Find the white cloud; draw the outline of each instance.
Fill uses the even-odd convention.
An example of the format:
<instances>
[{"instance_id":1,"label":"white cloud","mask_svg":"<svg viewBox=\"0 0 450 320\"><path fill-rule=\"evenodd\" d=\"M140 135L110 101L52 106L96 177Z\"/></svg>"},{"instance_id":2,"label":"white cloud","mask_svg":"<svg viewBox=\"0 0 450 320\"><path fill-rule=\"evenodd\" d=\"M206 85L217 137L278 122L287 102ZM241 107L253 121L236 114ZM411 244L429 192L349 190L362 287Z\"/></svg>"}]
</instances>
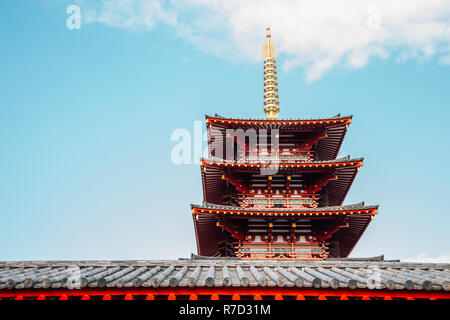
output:
<instances>
[{"instance_id":1,"label":"white cloud","mask_svg":"<svg viewBox=\"0 0 450 320\"><path fill-rule=\"evenodd\" d=\"M413 262L432 263L450 263L450 253L443 253L436 257L431 257L426 253L421 253L421 254L415 257L408 258L404 259L402 259L402 261L407 262Z\"/></svg>"},{"instance_id":2,"label":"white cloud","mask_svg":"<svg viewBox=\"0 0 450 320\"><path fill-rule=\"evenodd\" d=\"M444 55L440 57L439 61L442 65L446 65L446 66L450 65L450 54L446 54L448 55Z\"/></svg>"},{"instance_id":3,"label":"white cloud","mask_svg":"<svg viewBox=\"0 0 450 320\"><path fill-rule=\"evenodd\" d=\"M308 82L319 79L326 72L339 63L354 68L364 67L372 57L386 58L393 55L396 61L415 59L422 60L437 56L442 65L448 65L450 50L450 0L349 0L345 1L325 0L321 1L289 0L173 0L169 1L157 0L92 0L82 2L82 9L94 14L90 14L91 20L111 26L133 30L142 30L151 29L159 24L171 26L179 36L191 42L203 50L228 59L243 59L254 61L259 58L261 44L264 40L264 30L267 25L272 28L273 40L278 46L278 52L285 55L282 62L284 68L304 67L306 71L306 78Z\"/></svg>"}]
</instances>

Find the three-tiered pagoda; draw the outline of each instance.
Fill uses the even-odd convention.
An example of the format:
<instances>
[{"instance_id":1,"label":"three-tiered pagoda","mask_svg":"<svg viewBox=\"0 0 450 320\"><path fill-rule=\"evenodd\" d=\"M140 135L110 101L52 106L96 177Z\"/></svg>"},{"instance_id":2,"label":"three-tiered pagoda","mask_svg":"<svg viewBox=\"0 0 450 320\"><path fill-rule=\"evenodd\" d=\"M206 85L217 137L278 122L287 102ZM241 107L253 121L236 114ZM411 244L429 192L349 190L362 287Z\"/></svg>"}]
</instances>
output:
<instances>
[{"instance_id":1,"label":"three-tiered pagoda","mask_svg":"<svg viewBox=\"0 0 450 320\"><path fill-rule=\"evenodd\" d=\"M329 257L337 258L348 256L377 212L378 205L366 206L362 203L350 205L342 205L355 176L363 164L363 158L336 158L352 117L339 115L322 119L278 119L279 103L275 47L270 41L270 29L267 28L267 43L263 46L264 68L264 109L267 119L238 119L219 116L206 116L210 158L201 160L204 204L192 206L192 210L199 256L236 257L243 259L323 260Z\"/></svg>"}]
</instances>

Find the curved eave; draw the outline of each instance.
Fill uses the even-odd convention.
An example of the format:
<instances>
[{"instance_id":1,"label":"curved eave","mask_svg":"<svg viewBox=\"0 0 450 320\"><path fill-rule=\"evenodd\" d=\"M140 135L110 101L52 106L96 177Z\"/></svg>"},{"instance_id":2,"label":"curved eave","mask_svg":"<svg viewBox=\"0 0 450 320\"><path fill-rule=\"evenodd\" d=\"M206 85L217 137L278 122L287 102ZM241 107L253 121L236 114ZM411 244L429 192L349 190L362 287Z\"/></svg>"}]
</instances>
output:
<instances>
[{"instance_id":1,"label":"curved eave","mask_svg":"<svg viewBox=\"0 0 450 320\"><path fill-rule=\"evenodd\" d=\"M316 145L316 149L318 153L319 160L329 160L336 159L342 144L348 128L349 123L344 123L346 124L332 126L328 126L324 129L324 133L327 134L325 138L319 140Z\"/></svg>"},{"instance_id":2,"label":"curved eave","mask_svg":"<svg viewBox=\"0 0 450 320\"><path fill-rule=\"evenodd\" d=\"M253 164L247 163L219 161L201 159L201 167L232 167L236 169L236 170L243 169L255 170L259 168L268 168L272 167L277 166L282 170L294 170L308 168L314 169L317 168L328 168L351 167L358 167L363 166L363 158L357 158L359 159L344 160L340 159L327 161L307 162L301 163L293 163L281 162L273 164L251 163Z\"/></svg>"},{"instance_id":3,"label":"curved eave","mask_svg":"<svg viewBox=\"0 0 450 320\"><path fill-rule=\"evenodd\" d=\"M219 246L219 242L223 239L225 234L216 226L217 218L213 215L201 215L193 214L193 219L196 236L198 254L204 256L212 256L216 253Z\"/></svg>"},{"instance_id":4,"label":"curved eave","mask_svg":"<svg viewBox=\"0 0 450 320\"><path fill-rule=\"evenodd\" d=\"M358 242L367 228L369 224L373 219L373 215L355 215L348 218L349 226L350 227L341 229L337 233L333 235L332 240L336 240L339 244L339 247L334 249L330 251L330 255L336 257L348 257L351 252Z\"/></svg>"},{"instance_id":5,"label":"curved eave","mask_svg":"<svg viewBox=\"0 0 450 320\"><path fill-rule=\"evenodd\" d=\"M200 214L229 215L245 217L256 215L254 216L309 216L313 217L318 216L355 215L374 215L378 213L378 205L368 206L357 204L358 205L339 206L315 208L311 209L284 209L280 210L260 209L245 208L229 206L218 206L213 204L197 205L192 204L191 206L193 215Z\"/></svg>"},{"instance_id":6,"label":"curved eave","mask_svg":"<svg viewBox=\"0 0 450 320\"><path fill-rule=\"evenodd\" d=\"M277 119L273 120L263 119L255 119L247 118L243 119L237 118L227 118L219 116L213 116L205 115L206 123L229 124L234 124L251 125L258 124L283 125L311 125L344 124L350 124L352 120L352 115L348 116L338 116L325 118L309 119Z\"/></svg>"}]
</instances>

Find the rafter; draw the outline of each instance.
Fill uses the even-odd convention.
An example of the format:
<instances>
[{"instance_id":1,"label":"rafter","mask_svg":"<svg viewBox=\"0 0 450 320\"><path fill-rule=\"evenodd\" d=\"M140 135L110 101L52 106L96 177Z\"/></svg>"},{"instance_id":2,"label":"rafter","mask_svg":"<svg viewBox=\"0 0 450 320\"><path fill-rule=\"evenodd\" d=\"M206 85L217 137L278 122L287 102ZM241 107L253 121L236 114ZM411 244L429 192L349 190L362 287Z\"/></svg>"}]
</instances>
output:
<instances>
[{"instance_id":1,"label":"rafter","mask_svg":"<svg viewBox=\"0 0 450 320\"><path fill-rule=\"evenodd\" d=\"M319 191L332 180L336 180L339 178L338 177L334 172L330 174L328 174L324 177L318 180L314 183L306 187L306 192L309 193L315 193Z\"/></svg>"},{"instance_id":2,"label":"rafter","mask_svg":"<svg viewBox=\"0 0 450 320\"><path fill-rule=\"evenodd\" d=\"M233 177L231 174L232 173L226 173L222 175L222 179L227 181L235 187L239 192L248 193L248 187L244 185Z\"/></svg>"}]
</instances>

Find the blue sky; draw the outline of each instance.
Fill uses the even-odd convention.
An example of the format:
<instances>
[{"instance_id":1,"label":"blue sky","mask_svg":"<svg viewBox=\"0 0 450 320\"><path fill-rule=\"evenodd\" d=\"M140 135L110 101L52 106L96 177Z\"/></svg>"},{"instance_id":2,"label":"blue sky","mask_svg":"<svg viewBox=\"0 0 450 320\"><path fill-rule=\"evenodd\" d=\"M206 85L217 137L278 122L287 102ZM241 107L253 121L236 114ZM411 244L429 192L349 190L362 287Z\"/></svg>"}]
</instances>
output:
<instances>
[{"instance_id":1,"label":"blue sky","mask_svg":"<svg viewBox=\"0 0 450 320\"><path fill-rule=\"evenodd\" d=\"M107 1L97 3L99 7L89 7L82 1L0 1L0 178L0 260L101 259L159 259L185 257L196 251L195 239L189 204L202 202L200 170L197 164L176 166L169 158L172 147L171 134L176 128L185 128L192 132L195 120L204 121L204 114L219 114L235 117L262 117L262 62L251 58L250 52L235 34L233 38L219 33L189 37L169 18L154 20L151 25L126 25L97 17L84 20L79 31L66 28L66 7L75 2L88 12L100 12ZM327 59L333 65L318 72L312 49L305 46L309 59L301 60L302 55L291 50L294 46L280 40L279 79L281 118L325 117L337 114L355 115L340 153L365 158L365 165L359 173L346 199L346 203L380 204L380 211L352 253L352 257L385 254L386 258L436 257L449 255L450 249L448 196L450 192L449 147L450 68L445 62L447 52L438 51L450 43L432 38L433 54L411 54L421 51L407 43L383 45L386 54L368 54L368 60L358 66L339 59ZM253 35L256 44L264 42L264 27ZM209 40L224 44L224 48L200 43ZM222 54L236 44L234 55ZM277 35L275 27L271 35L277 45ZM336 56L325 47L321 52ZM356 50L349 46L349 55Z\"/></svg>"}]
</instances>

